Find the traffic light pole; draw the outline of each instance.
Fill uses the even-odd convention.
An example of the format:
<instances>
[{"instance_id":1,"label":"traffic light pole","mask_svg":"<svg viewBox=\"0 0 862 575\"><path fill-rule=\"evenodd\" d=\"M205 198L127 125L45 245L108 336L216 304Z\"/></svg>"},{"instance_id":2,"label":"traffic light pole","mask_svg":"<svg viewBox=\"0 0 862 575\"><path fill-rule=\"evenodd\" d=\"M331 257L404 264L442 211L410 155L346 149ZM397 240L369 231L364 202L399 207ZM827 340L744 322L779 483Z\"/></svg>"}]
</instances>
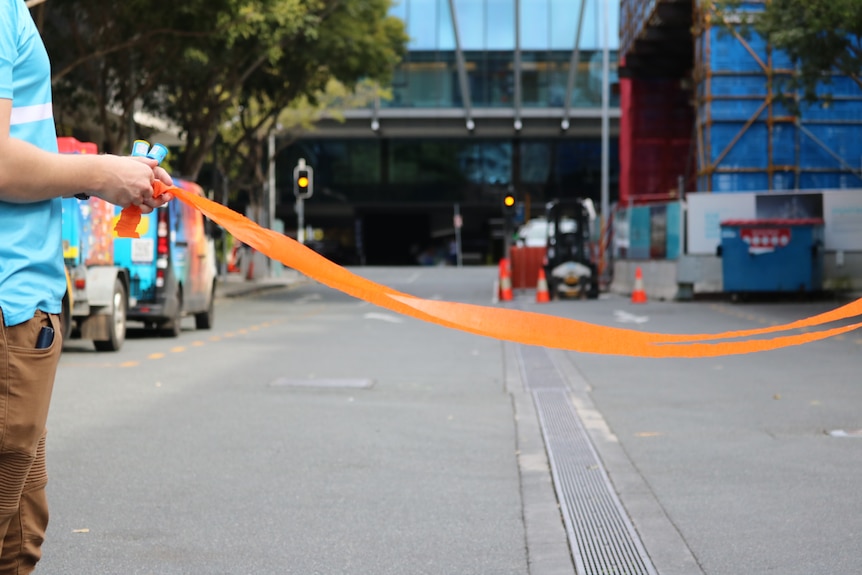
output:
<instances>
[{"instance_id":1,"label":"traffic light pole","mask_svg":"<svg viewBox=\"0 0 862 575\"><path fill-rule=\"evenodd\" d=\"M463 222L460 212L460 207L459 203L454 203L453 225L455 234L456 264L457 267L462 267L463 263L461 230Z\"/></svg>"},{"instance_id":2,"label":"traffic light pole","mask_svg":"<svg viewBox=\"0 0 862 575\"><path fill-rule=\"evenodd\" d=\"M305 229L304 206L304 200L310 197L313 193L313 171L312 167L307 165L304 158L300 158L294 170L294 193L296 197L297 229L297 241L303 245L305 242Z\"/></svg>"},{"instance_id":3,"label":"traffic light pole","mask_svg":"<svg viewBox=\"0 0 862 575\"><path fill-rule=\"evenodd\" d=\"M511 248L512 225L511 216L507 214L504 218L504 224L503 228L504 238L504 245L503 258L508 259L510 254Z\"/></svg>"},{"instance_id":4,"label":"traffic light pole","mask_svg":"<svg viewBox=\"0 0 862 575\"><path fill-rule=\"evenodd\" d=\"M305 244L305 234L304 211L304 200L302 197L298 197L296 200L297 225L297 241L301 244Z\"/></svg>"},{"instance_id":5,"label":"traffic light pole","mask_svg":"<svg viewBox=\"0 0 862 575\"><path fill-rule=\"evenodd\" d=\"M517 207L517 199L510 187L510 191L506 192L503 197L502 213L503 215L503 234L504 238L503 247L503 253L502 257L508 259L510 255L514 220L514 214Z\"/></svg>"},{"instance_id":6,"label":"traffic light pole","mask_svg":"<svg viewBox=\"0 0 862 575\"><path fill-rule=\"evenodd\" d=\"M275 167L276 145L276 141L274 132L270 132L268 139L268 167L267 190L267 216L265 224L269 229L274 229L275 224L276 194L276 171Z\"/></svg>"}]
</instances>

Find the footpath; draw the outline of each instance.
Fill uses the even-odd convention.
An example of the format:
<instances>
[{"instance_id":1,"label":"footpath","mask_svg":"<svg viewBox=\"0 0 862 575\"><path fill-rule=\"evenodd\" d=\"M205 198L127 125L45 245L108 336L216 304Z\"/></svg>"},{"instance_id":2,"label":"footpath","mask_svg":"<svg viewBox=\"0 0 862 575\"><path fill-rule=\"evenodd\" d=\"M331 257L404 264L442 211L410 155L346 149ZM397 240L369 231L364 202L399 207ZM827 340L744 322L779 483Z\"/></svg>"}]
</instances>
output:
<instances>
[{"instance_id":1,"label":"footpath","mask_svg":"<svg viewBox=\"0 0 862 575\"><path fill-rule=\"evenodd\" d=\"M305 275L291 269L282 268L276 276L248 279L239 273L231 273L219 276L216 288L216 298L222 298L242 297L271 290L301 284L310 281Z\"/></svg>"}]
</instances>

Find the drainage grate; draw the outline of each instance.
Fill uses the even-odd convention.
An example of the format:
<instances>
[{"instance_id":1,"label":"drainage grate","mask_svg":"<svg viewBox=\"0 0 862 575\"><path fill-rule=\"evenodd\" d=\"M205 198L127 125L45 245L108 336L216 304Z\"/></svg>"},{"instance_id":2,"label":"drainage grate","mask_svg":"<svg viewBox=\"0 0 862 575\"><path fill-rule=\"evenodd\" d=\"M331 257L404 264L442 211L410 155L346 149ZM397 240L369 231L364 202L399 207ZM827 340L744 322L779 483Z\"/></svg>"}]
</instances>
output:
<instances>
[{"instance_id":1,"label":"drainage grate","mask_svg":"<svg viewBox=\"0 0 862 575\"><path fill-rule=\"evenodd\" d=\"M567 391L568 387L556 366L544 348L529 346L518 346L519 351L522 377L525 386L528 390L553 389Z\"/></svg>"},{"instance_id":2,"label":"drainage grate","mask_svg":"<svg viewBox=\"0 0 862 575\"><path fill-rule=\"evenodd\" d=\"M567 532L578 575L657 575L655 570L635 530L615 492L604 468L572 404L567 385L551 358L543 348L530 348L521 346L520 351L525 381L534 398L551 467L554 484Z\"/></svg>"}]
</instances>

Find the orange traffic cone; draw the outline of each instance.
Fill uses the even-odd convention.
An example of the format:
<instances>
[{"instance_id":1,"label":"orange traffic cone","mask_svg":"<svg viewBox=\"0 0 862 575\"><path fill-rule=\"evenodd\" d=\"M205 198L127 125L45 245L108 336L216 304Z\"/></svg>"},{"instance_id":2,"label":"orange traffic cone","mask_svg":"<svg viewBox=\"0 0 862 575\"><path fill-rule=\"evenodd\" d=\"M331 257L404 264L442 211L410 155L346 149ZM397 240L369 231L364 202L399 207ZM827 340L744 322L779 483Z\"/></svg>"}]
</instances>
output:
<instances>
[{"instance_id":1,"label":"orange traffic cone","mask_svg":"<svg viewBox=\"0 0 862 575\"><path fill-rule=\"evenodd\" d=\"M536 300L537 303L548 303L550 299L546 277L544 269L540 267L538 277L537 283Z\"/></svg>"},{"instance_id":2,"label":"orange traffic cone","mask_svg":"<svg viewBox=\"0 0 862 575\"><path fill-rule=\"evenodd\" d=\"M631 302L638 304L647 302L647 296L643 284L643 280L641 268L638 266L635 273L635 282L631 297Z\"/></svg>"},{"instance_id":3,"label":"orange traffic cone","mask_svg":"<svg viewBox=\"0 0 862 575\"><path fill-rule=\"evenodd\" d=\"M500 301L512 301L513 297L513 293L511 280L511 276L508 259L504 258L500 260Z\"/></svg>"}]
</instances>

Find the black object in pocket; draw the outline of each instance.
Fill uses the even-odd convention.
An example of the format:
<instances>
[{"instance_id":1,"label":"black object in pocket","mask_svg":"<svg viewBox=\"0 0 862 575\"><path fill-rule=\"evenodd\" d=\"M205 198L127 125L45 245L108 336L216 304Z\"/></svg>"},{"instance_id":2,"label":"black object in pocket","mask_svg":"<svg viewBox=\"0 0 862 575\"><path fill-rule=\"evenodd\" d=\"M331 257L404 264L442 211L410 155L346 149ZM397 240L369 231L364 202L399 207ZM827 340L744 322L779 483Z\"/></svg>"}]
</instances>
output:
<instances>
[{"instance_id":1,"label":"black object in pocket","mask_svg":"<svg viewBox=\"0 0 862 575\"><path fill-rule=\"evenodd\" d=\"M43 326L40 331L36 343L36 349L46 349L51 346L54 338L54 332L53 327Z\"/></svg>"}]
</instances>

